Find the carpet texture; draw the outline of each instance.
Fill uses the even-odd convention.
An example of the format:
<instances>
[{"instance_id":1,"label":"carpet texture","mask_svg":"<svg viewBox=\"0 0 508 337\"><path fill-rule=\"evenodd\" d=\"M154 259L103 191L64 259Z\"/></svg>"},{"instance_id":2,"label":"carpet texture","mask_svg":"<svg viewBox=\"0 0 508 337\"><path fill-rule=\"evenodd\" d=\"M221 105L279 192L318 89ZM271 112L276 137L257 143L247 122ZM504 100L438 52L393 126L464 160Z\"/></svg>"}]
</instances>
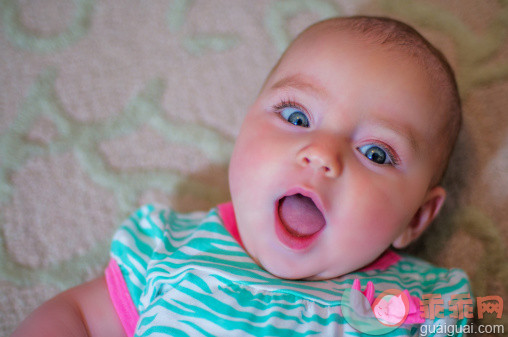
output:
<instances>
[{"instance_id":1,"label":"carpet texture","mask_svg":"<svg viewBox=\"0 0 508 337\"><path fill-rule=\"evenodd\" d=\"M301 29L322 18L356 14L387 15L410 23L444 52L456 70L464 108L464 127L446 179L450 197L442 215L427 234L410 251L441 266L462 268L469 274L476 296L498 295L508 302L508 116L508 2L487 0L414 1L324 0L178 0L122 1L0 0L0 335L8 335L26 315L45 300L63 290L98 276L106 265L111 236L122 219L139 205L149 202L166 203L180 211L204 210L228 199L227 164L242 117L254 99L266 75L288 43ZM487 313L478 324L508 324L507 309L500 320Z\"/></svg>"}]
</instances>

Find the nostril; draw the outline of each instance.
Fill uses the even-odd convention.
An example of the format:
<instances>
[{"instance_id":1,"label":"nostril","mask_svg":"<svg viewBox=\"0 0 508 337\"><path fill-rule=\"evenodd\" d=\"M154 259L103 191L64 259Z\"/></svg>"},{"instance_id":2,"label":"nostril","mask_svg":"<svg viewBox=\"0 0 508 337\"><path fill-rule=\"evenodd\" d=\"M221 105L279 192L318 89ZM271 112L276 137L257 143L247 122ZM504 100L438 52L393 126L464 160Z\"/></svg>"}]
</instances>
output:
<instances>
[{"instance_id":1,"label":"nostril","mask_svg":"<svg viewBox=\"0 0 508 337\"><path fill-rule=\"evenodd\" d=\"M333 177L337 176L340 170L338 162L336 163L334 159L330 157L330 158L324 154L320 156L318 155L306 153L299 153L297 160L298 164L304 167L309 167L314 169L327 177Z\"/></svg>"}]
</instances>

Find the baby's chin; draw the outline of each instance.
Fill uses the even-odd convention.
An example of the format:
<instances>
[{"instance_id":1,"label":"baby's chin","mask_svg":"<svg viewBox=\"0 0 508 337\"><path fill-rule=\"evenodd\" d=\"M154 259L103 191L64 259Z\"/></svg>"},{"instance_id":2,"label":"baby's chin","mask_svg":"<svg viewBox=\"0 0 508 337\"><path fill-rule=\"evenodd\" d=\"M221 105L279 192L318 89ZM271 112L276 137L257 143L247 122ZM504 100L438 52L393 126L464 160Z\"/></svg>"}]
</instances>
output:
<instances>
[{"instance_id":1,"label":"baby's chin","mask_svg":"<svg viewBox=\"0 0 508 337\"><path fill-rule=\"evenodd\" d=\"M335 273L323 272L314 274L296 273L282 273L272 272L268 271L272 274L277 277L284 279L293 280L314 281L318 281L334 279L346 274L349 272L339 273Z\"/></svg>"},{"instance_id":2,"label":"baby's chin","mask_svg":"<svg viewBox=\"0 0 508 337\"><path fill-rule=\"evenodd\" d=\"M264 264L256 260L261 267L271 274L277 277L282 279L293 280L305 280L312 281L327 280L336 278L354 271L357 269L351 270L345 270L341 271L337 270L307 270L295 268L286 268L269 264Z\"/></svg>"}]
</instances>

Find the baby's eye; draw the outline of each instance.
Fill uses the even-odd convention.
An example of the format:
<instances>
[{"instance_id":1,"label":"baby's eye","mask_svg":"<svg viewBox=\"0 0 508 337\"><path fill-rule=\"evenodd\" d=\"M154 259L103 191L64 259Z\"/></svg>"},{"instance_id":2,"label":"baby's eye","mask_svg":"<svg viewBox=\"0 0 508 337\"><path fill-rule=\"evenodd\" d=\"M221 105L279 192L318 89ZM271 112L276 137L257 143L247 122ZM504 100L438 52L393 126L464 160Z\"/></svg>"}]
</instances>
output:
<instances>
[{"instance_id":1,"label":"baby's eye","mask_svg":"<svg viewBox=\"0 0 508 337\"><path fill-rule=\"evenodd\" d=\"M280 115L290 123L297 126L305 127L309 127L310 123L308 118L306 114L298 109L293 107L286 107L281 109L280 114Z\"/></svg>"},{"instance_id":2,"label":"baby's eye","mask_svg":"<svg viewBox=\"0 0 508 337\"><path fill-rule=\"evenodd\" d=\"M384 165L393 165L394 161L391 156L389 152L381 147L376 145L369 144L359 147L358 149L362 154L370 160L377 164Z\"/></svg>"}]
</instances>

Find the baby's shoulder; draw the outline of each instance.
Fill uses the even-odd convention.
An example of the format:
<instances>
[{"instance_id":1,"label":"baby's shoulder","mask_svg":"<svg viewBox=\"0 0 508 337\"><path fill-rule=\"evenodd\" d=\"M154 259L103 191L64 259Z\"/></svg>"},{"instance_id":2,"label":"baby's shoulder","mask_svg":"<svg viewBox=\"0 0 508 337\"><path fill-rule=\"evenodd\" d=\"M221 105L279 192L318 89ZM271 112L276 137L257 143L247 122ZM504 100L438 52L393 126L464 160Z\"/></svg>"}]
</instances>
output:
<instances>
[{"instance_id":1,"label":"baby's shoulder","mask_svg":"<svg viewBox=\"0 0 508 337\"><path fill-rule=\"evenodd\" d=\"M141 251L146 258L152 259L153 253L170 252L177 249L186 242L185 238L195 236L198 228L203 227L203 223L218 223L219 219L217 215L217 210L213 209L208 212L201 211L186 213L177 212L171 207L159 204L147 204L140 207L129 215L119 226L113 236L111 248L112 255L120 257L131 251Z\"/></svg>"},{"instance_id":2,"label":"baby's shoulder","mask_svg":"<svg viewBox=\"0 0 508 337\"><path fill-rule=\"evenodd\" d=\"M152 204L146 204L140 207L128 216L120 225L120 229L126 228L141 236L153 236L162 238L162 234L167 231L178 231L184 229L191 229L196 228L206 217L212 217L216 213L215 208L208 212L199 211L191 212L179 212L168 206L154 203Z\"/></svg>"},{"instance_id":3,"label":"baby's shoulder","mask_svg":"<svg viewBox=\"0 0 508 337\"><path fill-rule=\"evenodd\" d=\"M405 283L413 284L416 287L424 294L466 293L469 293L471 289L469 280L467 275L462 269L456 268L446 268L437 266L420 258L404 254L400 254L401 258L398 263L393 266L392 271L398 274L401 280Z\"/></svg>"}]
</instances>

